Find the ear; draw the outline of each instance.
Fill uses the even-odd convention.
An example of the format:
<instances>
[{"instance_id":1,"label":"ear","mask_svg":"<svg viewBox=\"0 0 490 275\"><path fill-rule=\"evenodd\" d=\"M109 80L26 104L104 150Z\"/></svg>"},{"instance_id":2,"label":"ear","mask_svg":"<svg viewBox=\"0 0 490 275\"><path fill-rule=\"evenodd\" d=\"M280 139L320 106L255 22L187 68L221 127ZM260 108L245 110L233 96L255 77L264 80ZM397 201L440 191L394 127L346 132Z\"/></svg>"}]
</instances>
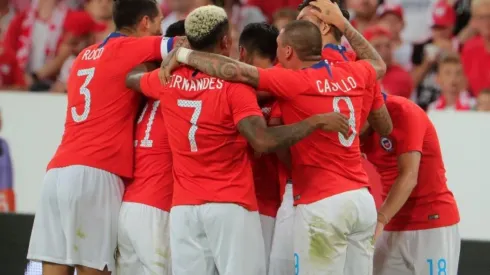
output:
<instances>
[{"instance_id":1,"label":"ear","mask_svg":"<svg viewBox=\"0 0 490 275\"><path fill-rule=\"evenodd\" d=\"M287 60L289 60L293 57L294 49L290 46L286 46L285 52L285 56Z\"/></svg>"},{"instance_id":2,"label":"ear","mask_svg":"<svg viewBox=\"0 0 490 275\"><path fill-rule=\"evenodd\" d=\"M326 24L326 23L322 21L320 24L319 28L322 36L326 36L328 33L332 31L332 27L328 24Z\"/></svg>"},{"instance_id":3,"label":"ear","mask_svg":"<svg viewBox=\"0 0 490 275\"><path fill-rule=\"evenodd\" d=\"M239 47L239 60L241 61L245 60L245 59L247 52L245 48L240 46Z\"/></svg>"},{"instance_id":4,"label":"ear","mask_svg":"<svg viewBox=\"0 0 490 275\"><path fill-rule=\"evenodd\" d=\"M220 43L220 45L221 49L227 51L231 49L232 41L231 36L227 35L224 35Z\"/></svg>"},{"instance_id":5,"label":"ear","mask_svg":"<svg viewBox=\"0 0 490 275\"><path fill-rule=\"evenodd\" d=\"M145 31L149 29L150 27L151 21L149 17L145 15L141 20L139 26L140 24L140 28L144 29Z\"/></svg>"}]
</instances>

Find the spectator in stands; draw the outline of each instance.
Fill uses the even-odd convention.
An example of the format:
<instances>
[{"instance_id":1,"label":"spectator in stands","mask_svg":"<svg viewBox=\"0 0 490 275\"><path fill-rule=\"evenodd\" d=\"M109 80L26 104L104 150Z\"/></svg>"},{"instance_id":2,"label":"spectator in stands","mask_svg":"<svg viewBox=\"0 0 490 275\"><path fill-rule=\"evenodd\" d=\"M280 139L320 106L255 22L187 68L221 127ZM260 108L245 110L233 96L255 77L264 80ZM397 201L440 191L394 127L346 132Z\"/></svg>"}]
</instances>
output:
<instances>
[{"instance_id":1,"label":"spectator in stands","mask_svg":"<svg viewBox=\"0 0 490 275\"><path fill-rule=\"evenodd\" d=\"M162 33L166 33L167 28L172 24L180 20L184 20L188 13L189 13L194 9L198 7L198 4L196 0L165 0L165 4L171 12L166 16L162 22ZM211 1L208 1L208 5L212 3Z\"/></svg>"},{"instance_id":2,"label":"spectator in stands","mask_svg":"<svg viewBox=\"0 0 490 275\"><path fill-rule=\"evenodd\" d=\"M10 25L5 37L5 47L8 47L16 52L16 57L20 68L25 72L26 81L31 90L48 90L51 83L56 77L62 65L71 53L58 51L62 42L66 40L73 39L75 33L87 33L93 25L93 21L87 13L70 10L63 1L55 0L34 0L29 8L15 16Z\"/></svg>"},{"instance_id":3,"label":"spectator in stands","mask_svg":"<svg viewBox=\"0 0 490 275\"><path fill-rule=\"evenodd\" d=\"M389 94L392 94L409 98L411 95L413 89L413 85L411 77L407 71L397 64L393 63L393 44L391 31L382 25L374 25L365 29L363 35L373 46L378 52L387 66L387 70L385 75L381 81L382 89Z\"/></svg>"},{"instance_id":4,"label":"spectator in stands","mask_svg":"<svg viewBox=\"0 0 490 275\"><path fill-rule=\"evenodd\" d=\"M114 27L112 19L112 0L90 0L85 4L85 8L94 20L88 27L90 32L88 32L84 29L71 28L75 30L73 38L65 41L60 45L59 52L65 52L69 53L69 57L65 61L62 66L59 74L55 83L51 86L50 91L56 93L66 93L66 86L72 65L77 55L86 47L91 44L102 42L109 33L113 31Z\"/></svg>"},{"instance_id":5,"label":"spectator in stands","mask_svg":"<svg viewBox=\"0 0 490 275\"><path fill-rule=\"evenodd\" d=\"M464 70L468 81L470 92L477 97L480 91L490 86L490 49L490 0L472 0L472 22L479 34L479 36L472 38L465 43L462 53L462 58Z\"/></svg>"},{"instance_id":6,"label":"spectator in stands","mask_svg":"<svg viewBox=\"0 0 490 275\"><path fill-rule=\"evenodd\" d=\"M403 67L405 70L410 71L412 66L411 60L413 48L412 44L402 41L401 34L404 28L404 20L403 9L401 5L383 4L378 8L379 24L383 25L390 30L393 44L393 58L394 62Z\"/></svg>"},{"instance_id":7,"label":"spectator in stands","mask_svg":"<svg viewBox=\"0 0 490 275\"><path fill-rule=\"evenodd\" d=\"M13 185L13 177L12 164L8 145L6 141L0 137L0 212L8 211L14 208ZM2 115L0 110L0 132L2 128Z\"/></svg>"},{"instance_id":8,"label":"spectator in stands","mask_svg":"<svg viewBox=\"0 0 490 275\"><path fill-rule=\"evenodd\" d=\"M297 9L299 5L304 1L302 0L246 0L247 5L255 6L260 8L264 15L270 20L272 20L273 16L274 13L278 10L282 8L288 8Z\"/></svg>"},{"instance_id":9,"label":"spectator in stands","mask_svg":"<svg viewBox=\"0 0 490 275\"><path fill-rule=\"evenodd\" d=\"M466 84L463 70L460 57L455 52L441 57L437 67L437 82L441 90L441 94L437 100L429 105L429 110L448 110L465 111L472 110L475 104L475 100L471 96L465 89Z\"/></svg>"},{"instance_id":10,"label":"spectator in stands","mask_svg":"<svg viewBox=\"0 0 490 275\"><path fill-rule=\"evenodd\" d=\"M414 83L416 87L415 100L419 106L426 110L430 103L434 102L439 96L440 90L436 80L437 70L437 60L440 55L449 52L457 52L459 49L459 43L457 37L453 37L453 30L456 18L456 14L453 8L444 0L440 0L434 9L433 14L432 37L427 41L423 43L414 45L412 59L413 68L411 72Z\"/></svg>"},{"instance_id":11,"label":"spectator in stands","mask_svg":"<svg viewBox=\"0 0 490 275\"><path fill-rule=\"evenodd\" d=\"M358 31L362 33L367 27L375 23L377 18L376 13L378 6L378 0L349 0L349 7L354 11L354 15L352 20L352 24Z\"/></svg>"},{"instance_id":12,"label":"spectator in stands","mask_svg":"<svg viewBox=\"0 0 490 275\"><path fill-rule=\"evenodd\" d=\"M9 24L13 18L15 14L15 11L11 4L9 0L0 0L0 41L4 36Z\"/></svg>"},{"instance_id":13,"label":"spectator in stands","mask_svg":"<svg viewBox=\"0 0 490 275\"><path fill-rule=\"evenodd\" d=\"M115 28L112 18L113 0L88 0L85 5L85 9L91 16L97 24L93 30L93 37L94 41L89 41L92 43L103 41Z\"/></svg>"},{"instance_id":14,"label":"spectator in stands","mask_svg":"<svg viewBox=\"0 0 490 275\"><path fill-rule=\"evenodd\" d=\"M490 112L490 89L482 89L484 90L480 91L477 100L476 109L477 111Z\"/></svg>"},{"instance_id":15,"label":"spectator in stands","mask_svg":"<svg viewBox=\"0 0 490 275\"><path fill-rule=\"evenodd\" d=\"M249 5L242 5L240 0L228 0L226 1L228 17L234 28L237 33L237 40L239 35L243 30L245 26L251 23L257 23L267 21L267 19L259 8L255 6Z\"/></svg>"},{"instance_id":16,"label":"spectator in stands","mask_svg":"<svg viewBox=\"0 0 490 275\"><path fill-rule=\"evenodd\" d=\"M273 14L272 23L278 30L281 30L286 25L290 22L296 20L296 19L298 15L298 11L291 8L283 8L278 10Z\"/></svg>"},{"instance_id":17,"label":"spectator in stands","mask_svg":"<svg viewBox=\"0 0 490 275\"><path fill-rule=\"evenodd\" d=\"M8 47L5 47L3 41L0 41L0 89L5 90L20 90L25 89L25 84L23 71L19 67L14 51Z\"/></svg>"}]
</instances>

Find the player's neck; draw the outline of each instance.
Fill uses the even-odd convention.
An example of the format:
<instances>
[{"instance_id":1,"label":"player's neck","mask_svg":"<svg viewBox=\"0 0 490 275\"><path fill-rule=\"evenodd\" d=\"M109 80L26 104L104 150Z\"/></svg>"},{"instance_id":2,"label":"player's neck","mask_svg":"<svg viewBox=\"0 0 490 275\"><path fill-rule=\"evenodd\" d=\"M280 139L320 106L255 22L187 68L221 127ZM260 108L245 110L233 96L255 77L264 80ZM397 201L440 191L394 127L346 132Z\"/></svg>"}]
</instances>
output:
<instances>
[{"instance_id":1,"label":"player's neck","mask_svg":"<svg viewBox=\"0 0 490 275\"><path fill-rule=\"evenodd\" d=\"M336 40L332 35L325 35L327 36L322 36L322 40L323 46L325 46L329 44L338 45L342 44L341 43L341 42Z\"/></svg>"},{"instance_id":2,"label":"player's neck","mask_svg":"<svg viewBox=\"0 0 490 275\"><path fill-rule=\"evenodd\" d=\"M264 68L269 68L273 66L273 64L270 59L266 58L254 57L252 63L255 67Z\"/></svg>"},{"instance_id":3,"label":"player's neck","mask_svg":"<svg viewBox=\"0 0 490 275\"><path fill-rule=\"evenodd\" d=\"M141 35L136 31L131 29L123 28L121 29L115 31L119 33L120 33L126 36L133 37L139 37L143 35Z\"/></svg>"}]
</instances>

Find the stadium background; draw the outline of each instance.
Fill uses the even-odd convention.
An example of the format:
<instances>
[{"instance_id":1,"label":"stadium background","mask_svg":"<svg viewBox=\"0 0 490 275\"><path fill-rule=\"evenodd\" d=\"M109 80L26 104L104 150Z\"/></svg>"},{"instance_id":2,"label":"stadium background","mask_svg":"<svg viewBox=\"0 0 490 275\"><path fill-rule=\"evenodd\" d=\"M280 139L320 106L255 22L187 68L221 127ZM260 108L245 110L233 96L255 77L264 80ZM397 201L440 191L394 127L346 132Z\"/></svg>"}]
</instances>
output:
<instances>
[{"instance_id":1,"label":"stadium background","mask_svg":"<svg viewBox=\"0 0 490 275\"><path fill-rule=\"evenodd\" d=\"M66 77L73 56L84 44L97 41L111 31L110 14L111 0L34 0L0 0L0 99L0 213L0 275L10 275L25 274L27 263L25 259L33 220L40 192L45 167L56 148L62 133L66 106L65 87ZM477 90L472 87L490 88L490 75L477 79L468 73L468 66L481 67L482 62L489 67L490 53L476 53L476 59L472 56L461 56L466 73L463 86L458 97L468 90L471 98L468 108L451 108L447 106L428 108L428 103L422 100L418 91L424 79L412 82L408 97L426 108L439 133L449 184L456 197L461 213L461 234L463 238L459 275L490 275L490 262L487 257L490 250L490 221L487 217L490 208L487 161L486 156L490 155L490 128L487 124L490 120L488 92ZM433 37L432 27L437 14L442 21L452 23L455 37L463 39L455 53L459 54L466 44L477 38L485 24L474 24L470 11L471 0L387 0L383 3L376 0L347 0L341 4L350 10L353 21L360 29L383 23L380 17L387 9L405 22L399 34L398 49L408 45L412 51L404 55L412 55L410 62L403 63L403 58L396 59L393 63L394 69L398 65L404 70L393 77L397 80L412 75L420 64L413 61L415 49ZM8 46L17 38L8 33L16 17L49 4L56 8L63 4L71 9L84 10L82 16L77 18L75 26L72 22L64 22L62 36L76 36L75 44L69 47L62 66L51 72L44 66L64 53L66 46L62 41L55 55L36 57L42 59L37 68L32 63L20 68L12 56L18 48ZM166 16L162 28L185 16L193 7L213 3L223 6L227 9L234 27L234 39L238 37L241 28L248 23L268 20L279 26L296 15L294 9L301 0L250 0L246 1L162 0L160 4ZM400 82L384 79L385 92L397 94L407 86ZM373 185L373 193L379 205L379 181L373 168L367 162L366 167L370 174ZM449 95L438 86L430 90L430 103ZM19 78L14 75L16 67L26 74ZM398 35L395 29L390 29L393 43ZM392 47L389 54L398 56L397 47ZM39 267L34 267L34 274L40 274Z\"/></svg>"}]
</instances>

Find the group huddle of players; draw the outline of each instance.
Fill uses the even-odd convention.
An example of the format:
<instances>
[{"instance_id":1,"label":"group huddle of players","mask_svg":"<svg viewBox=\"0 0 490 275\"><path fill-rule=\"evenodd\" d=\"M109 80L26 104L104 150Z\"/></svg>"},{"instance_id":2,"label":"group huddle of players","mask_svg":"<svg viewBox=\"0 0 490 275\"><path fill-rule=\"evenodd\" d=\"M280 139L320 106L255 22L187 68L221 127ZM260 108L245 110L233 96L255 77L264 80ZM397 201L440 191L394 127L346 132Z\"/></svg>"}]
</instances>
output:
<instances>
[{"instance_id":1,"label":"group huddle of players","mask_svg":"<svg viewBox=\"0 0 490 275\"><path fill-rule=\"evenodd\" d=\"M100 43L85 48L75 60L68 82L68 108L62 141L46 172L40 205L35 218L27 259L43 262L43 275L93 274L256 275L318 274L353 275L369 274L386 275L457 274L460 240L458 231L459 215L452 193L448 190L437 134L426 114L416 105L404 98L382 94L377 81L386 72L386 66L376 51L350 24L344 10L331 0L303 1L298 18L279 31L267 23L250 24L242 31L239 42L240 61L230 59L230 28L226 12L217 6L205 6L192 11L186 19L171 26L164 37L158 36L162 16L154 0L115 0L114 19L117 30ZM375 165L382 178L384 204L377 211L362 164L362 155ZM343 35L350 42L352 52L339 45ZM155 70L153 63L163 60L161 67Z\"/></svg>"}]
</instances>

